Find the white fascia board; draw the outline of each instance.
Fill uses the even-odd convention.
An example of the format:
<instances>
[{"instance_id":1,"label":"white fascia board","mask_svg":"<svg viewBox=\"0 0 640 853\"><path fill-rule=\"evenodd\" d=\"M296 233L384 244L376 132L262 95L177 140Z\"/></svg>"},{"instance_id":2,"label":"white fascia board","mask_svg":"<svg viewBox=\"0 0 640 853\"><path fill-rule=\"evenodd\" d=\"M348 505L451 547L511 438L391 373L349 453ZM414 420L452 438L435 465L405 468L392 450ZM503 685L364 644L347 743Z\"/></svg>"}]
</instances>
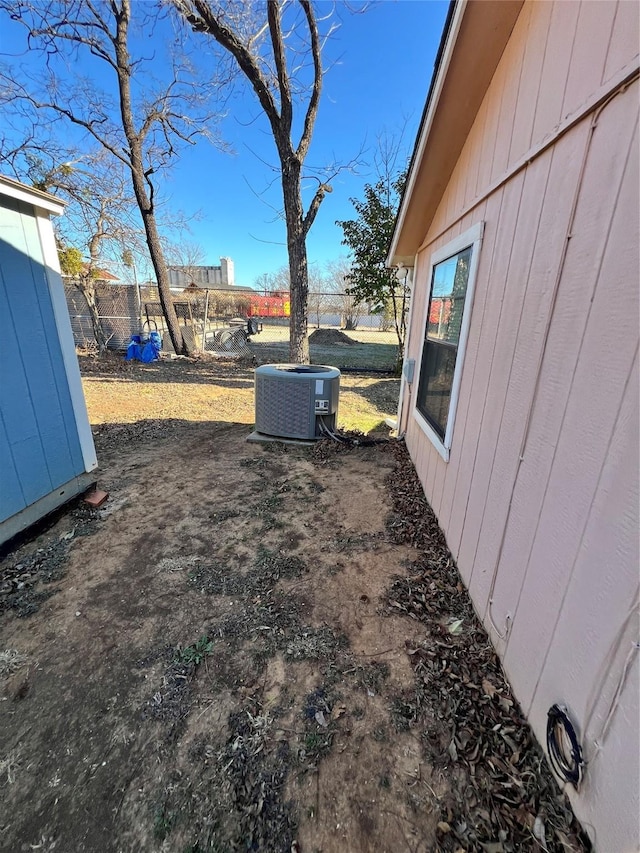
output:
<instances>
[{"instance_id":1,"label":"white fascia board","mask_svg":"<svg viewBox=\"0 0 640 853\"><path fill-rule=\"evenodd\" d=\"M64 212L65 206L64 202L47 193L43 193L4 176L0 176L0 196L6 196L31 205L39 209L55 215L60 215Z\"/></svg>"},{"instance_id":2,"label":"white fascia board","mask_svg":"<svg viewBox=\"0 0 640 853\"><path fill-rule=\"evenodd\" d=\"M431 102L418 139L412 167L407 179L407 183L400 208L391 244L386 261L386 267L394 266L393 259L396 253L399 232L402 230L406 216L407 209L430 134L433 120L439 104L440 97L462 21L466 8L468 0L458 0L450 27L444 52L441 60L431 98Z\"/></svg>"}]
</instances>

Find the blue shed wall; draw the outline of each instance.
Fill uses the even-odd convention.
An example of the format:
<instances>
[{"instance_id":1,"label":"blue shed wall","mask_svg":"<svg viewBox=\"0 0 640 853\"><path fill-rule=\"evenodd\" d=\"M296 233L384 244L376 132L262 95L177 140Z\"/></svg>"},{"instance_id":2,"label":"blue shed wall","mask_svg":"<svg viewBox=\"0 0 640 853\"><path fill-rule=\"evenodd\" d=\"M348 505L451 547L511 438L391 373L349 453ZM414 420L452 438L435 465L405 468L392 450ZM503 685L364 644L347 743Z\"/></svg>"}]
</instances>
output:
<instances>
[{"instance_id":1,"label":"blue shed wall","mask_svg":"<svg viewBox=\"0 0 640 853\"><path fill-rule=\"evenodd\" d=\"M3 198L0 208L0 523L85 471L84 463L50 295L34 208L24 202Z\"/></svg>"}]
</instances>

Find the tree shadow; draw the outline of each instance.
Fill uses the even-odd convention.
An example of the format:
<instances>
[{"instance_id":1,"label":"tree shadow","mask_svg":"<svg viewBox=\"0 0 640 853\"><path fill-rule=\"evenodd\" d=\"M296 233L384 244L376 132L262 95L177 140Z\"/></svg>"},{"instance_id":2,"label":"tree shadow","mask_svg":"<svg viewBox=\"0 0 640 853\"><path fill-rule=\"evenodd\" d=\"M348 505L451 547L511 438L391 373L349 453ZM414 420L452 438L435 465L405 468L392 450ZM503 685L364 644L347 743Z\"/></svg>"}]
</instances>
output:
<instances>
[{"instance_id":1,"label":"tree shadow","mask_svg":"<svg viewBox=\"0 0 640 853\"><path fill-rule=\"evenodd\" d=\"M146 364L135 361L126 361L123 356L111 353L104 357L92 357L80 356L79 361L83 379L87 381L141 382L147 384L165 384L169 383L214 385L231 389L247 389L253 387L253 365L231 361L164 359Z\"/></svg>"},{"instance_id":2,"label":"tree shadow","mask_svg":"<svg viewBox=\"0 0 640 853\"><path fill-rule=\"evenodd\" d=\"M358 394L371 404L381 411L390 411L395 412L397 407L400 389L400 379L396 377L388 377L366 385L351 385L348 389L349 392Z\"/></svg>"}]
</instances>

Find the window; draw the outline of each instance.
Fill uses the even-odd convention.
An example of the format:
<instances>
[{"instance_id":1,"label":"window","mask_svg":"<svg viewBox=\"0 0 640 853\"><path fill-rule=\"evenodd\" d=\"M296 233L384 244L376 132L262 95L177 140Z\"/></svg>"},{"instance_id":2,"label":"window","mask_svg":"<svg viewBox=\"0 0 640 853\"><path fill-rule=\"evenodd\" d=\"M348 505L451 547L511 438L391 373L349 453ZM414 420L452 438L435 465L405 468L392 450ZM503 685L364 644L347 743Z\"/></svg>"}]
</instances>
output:
<instances>
[{"instance_id":1,"label":"window","mask_svg":"<svg viewBox=\"0 0 640 853\"><path fill-rule=\"evenodd\" d=\"M483 228L482 222L432 255L431 263L429 300L424 325L425 331L415 409L416 418L444 459L448 461L465 347L470 318L474 283Z\"/></svg>"}]
</instances>

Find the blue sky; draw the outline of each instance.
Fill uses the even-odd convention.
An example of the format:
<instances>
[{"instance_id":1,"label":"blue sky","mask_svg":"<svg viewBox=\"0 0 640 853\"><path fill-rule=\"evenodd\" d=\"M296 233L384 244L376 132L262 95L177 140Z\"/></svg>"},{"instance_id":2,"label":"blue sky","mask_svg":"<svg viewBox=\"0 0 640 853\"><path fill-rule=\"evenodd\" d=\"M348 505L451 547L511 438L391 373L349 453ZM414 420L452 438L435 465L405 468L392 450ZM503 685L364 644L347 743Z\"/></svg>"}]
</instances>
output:
<instances>
[{"instance_id":1,"label":"blue sky","mask_svg":"<svg viewBox=\"0 0 640 853\"><path fill-rule=\"evenodd\" d=\"M448 3L423 0L385 0L359 15L343 15L342 26L327 45L324 64L333 63L324 78L323 95L308 163L320 165L331 161L346 162L357 156L363 144L366 148L358 174L342 173L333 182L333 193L325 197L307 241L309 262L323 264L347 252L341 244L342 231L334 221L352 218L355 212L348 198L361 196L364 184L373 178L372 160L377 138L384 130L396 135L405 127L403 145L410 154L427 93ZM242 126L230 116L222 130L237 151L233 156L218 153L210 147L189 153L173 174L170 192L184 210L200 208L204 218L192 226L194 236L207 252L209 262L216 263L220 254L234 258L237 283L252 285L259 274L272 271L287 263L283 221L273 221L275 213L255 195L264 189L272 176L250 150L257 151L266 161L275 162L275 148L261 125ZM252 99L242 99L244 116L257 114ZM279 205L279 187L276 183L269 198Z\"/></svg>"},{"instance_id":2,"label":"blue sky","mask_svg":"<svg viewBox=\"0 0 640 853\"><path fill-rule=\"evenodd\" d=\"M344 7L337 6L341 25L328 42L323 57L327 70L312 147L306 161L319 167L331 162L348 163L362 151L357 174L343 172L332 182L333 192L325 198L307 241L310 263L323 264L347 252L341 244L342 233L335 220L352 218L354 211L348 198L361 196L364 184L374 179L373 156L379 135L385 132L398 136L404 127L403 145L406 155L410 154L426 97L448 4L439 0L385 0L372 4L364 14L349 14ZM279 182L267 189L274 176L261 160L276 164L275 149L252 92L245 88L232 100L220 131L235 153L223 153L204 141L184 150L161 187L172 208L191 215L199 212L199 218L191 222L189 240L202 245L206 263L217 264L221 255L235 260L236 283L252 286L259 274L272 272L287 263L284 224L272 210L281 206ZM2 22L0 45L6 59L18 46L18 34ZM333 5L319 2L317 9L330 11ZM25 58L32 66L36 56ZM192 39L206 39L201 35L193 34Z\"/></svg>"}]
</instances>

